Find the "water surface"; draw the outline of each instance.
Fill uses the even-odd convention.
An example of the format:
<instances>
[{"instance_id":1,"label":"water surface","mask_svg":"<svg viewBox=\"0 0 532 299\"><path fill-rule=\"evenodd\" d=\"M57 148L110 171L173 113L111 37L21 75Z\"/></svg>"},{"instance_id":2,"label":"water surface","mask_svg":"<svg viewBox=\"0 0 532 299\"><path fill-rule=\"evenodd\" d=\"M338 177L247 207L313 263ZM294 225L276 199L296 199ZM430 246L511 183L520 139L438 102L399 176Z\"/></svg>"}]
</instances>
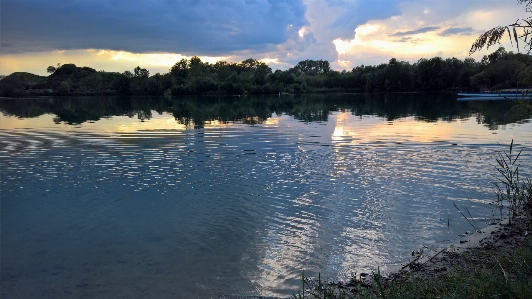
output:
<instances>
[{"instance_id":1,"label":"water surface","mask_svg":"<svg viewBox=\"0 0 532 299\"><path fill-rule=\"evenodd\" d=\"M474 230L452 205L467 206L480 227L497 215L489 204L494 198L495 151L506 149L512 138L526 148L522 157L523 170L532 165L532 124L518 114L506 113L513 105L499 102L465 103L444 95L310 96L309 97L175 98L59 98L0 101L1 236L2 298L140 298L215 298L225 295L257 295L290 296L298 287L301 273L333 280L348 280L352 273L370 272L379 266L384 273L407 261L411 251L423 247L438 248L456 242L459 234Z\"/></svg>"}]
</instances>

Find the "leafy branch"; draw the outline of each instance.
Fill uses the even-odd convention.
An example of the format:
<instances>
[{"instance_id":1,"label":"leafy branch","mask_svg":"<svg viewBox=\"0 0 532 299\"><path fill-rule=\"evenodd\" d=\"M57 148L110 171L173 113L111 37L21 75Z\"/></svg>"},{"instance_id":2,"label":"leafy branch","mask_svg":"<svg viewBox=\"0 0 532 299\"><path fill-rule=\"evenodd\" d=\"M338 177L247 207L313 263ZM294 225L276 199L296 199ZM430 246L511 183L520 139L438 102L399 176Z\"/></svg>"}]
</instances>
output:
<instances>
[{"instance_id":1,"label":"leafy branch","mask_svg":"<svg viewBox=\"0 0 532 299\"><path fill-rule=\"evenodd\" d=\"M528 55L532 50L532 17L527 17L529 18L518 19L512 24L504 26L498 26L491 29L480 35L474 43L469 51L469 55L481 49L485 46L487 50L488 48L496 44L500 44L500 41L507 32L509 39L512 44L515 42L516 46L519 52L519 39L525 44L522 49L526 49ZM532 12L532 0L517 0L519 4L526 3L526 12Z\"/></svg>"}]
</instances>

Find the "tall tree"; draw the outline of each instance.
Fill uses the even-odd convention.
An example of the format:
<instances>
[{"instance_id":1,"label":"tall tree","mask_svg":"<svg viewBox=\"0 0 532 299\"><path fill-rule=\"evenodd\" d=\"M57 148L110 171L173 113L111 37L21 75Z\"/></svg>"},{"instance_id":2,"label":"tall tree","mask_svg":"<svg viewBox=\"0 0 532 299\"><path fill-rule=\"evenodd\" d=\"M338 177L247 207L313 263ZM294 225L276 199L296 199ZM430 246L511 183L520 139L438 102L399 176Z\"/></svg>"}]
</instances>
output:
<instances>
[{"instance_id":1,"label":"tall tree","mask_svg":"<svg viewBox=\"0 0 532 299\"><path fill-rule=\"evenodd\" d=\"M172 77L180 77L184 79L187 77L188 73L189 64L187 60L188 59L181 59L181 60L174 64L170 70L170 73Z\"/></svg>"}]
</instances>

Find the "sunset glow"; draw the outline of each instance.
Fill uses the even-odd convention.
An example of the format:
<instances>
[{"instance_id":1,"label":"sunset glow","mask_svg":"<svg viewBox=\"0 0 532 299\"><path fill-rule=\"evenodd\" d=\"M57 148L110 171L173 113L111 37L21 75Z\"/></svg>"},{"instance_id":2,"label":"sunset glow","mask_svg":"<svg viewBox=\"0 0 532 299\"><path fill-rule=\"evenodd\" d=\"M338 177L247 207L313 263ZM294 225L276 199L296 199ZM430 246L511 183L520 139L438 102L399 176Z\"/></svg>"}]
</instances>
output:
<instances>
[{"instance_id":1,"label":"sunset glow","mask_svg":"<svg viewBox=\"0 0 532 299\"><path fill-rule=\"evenodd\" d=\"M35 3L31 6L28 1L5 0L2 7L5 17L1 21L3 35L0 46L0 76L22 71L45 75L47 66L70 63L112 72L123 72L140 66L149 70L151 74L168 72L169 68L179 60L197 55L205 62L213 63L220 60L239 62L251 57L271 64L273 69L286 69L305 59L322 59L330 61L333 68L338 70L349 69L358 65L373 65L386 62L392 58L413 63L419 59L437 56L464 59L472 43L480 33L499 25L509 24L527 15L522 6L509 1L453 1L437 2L420 0L412 1L383 1L376 3L368 1L325 3L317 0L291 1L284 4L240 3L232 5L222 2L205 7L198 4L179 1L173 2L138 3L124 7L114 2L105 20L100 15L91 13L76 2L57 7L53 4ZM142 15L149 22L142 26L133 23L127 27L122 26L124 19L132 20ZM19 22L35 11L40 11L31 24L22 26ZM107 5L108 0L102 0L86 5L96 11L99 4ZM64 13L68 10L74 23L65 26ZM472 56L479 60L487 51ZM502 45L512 49L506 38ZM193 35L185 28L195 28ZM182 11L187 11L187 18L182 17Z\"/></svg>"}]
</instances>

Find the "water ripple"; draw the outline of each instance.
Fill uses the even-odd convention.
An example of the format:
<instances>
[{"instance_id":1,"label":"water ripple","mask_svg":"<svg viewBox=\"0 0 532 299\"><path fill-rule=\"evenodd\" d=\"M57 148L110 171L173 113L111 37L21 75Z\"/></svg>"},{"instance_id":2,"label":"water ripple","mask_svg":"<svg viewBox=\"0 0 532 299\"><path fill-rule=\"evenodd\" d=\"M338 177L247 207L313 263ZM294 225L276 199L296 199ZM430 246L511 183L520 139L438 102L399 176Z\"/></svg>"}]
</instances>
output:
<instances>
[{"instance_id":1,"label":"water ripple","mask_svg":"<svg viewBox=\"0 0 532 299\"><path fill-rule=\"evenodd\" d=\"M492 143L390 141L386 134L380 142L363 143L363 138L336 135L331 141L326 132L312 133L313 128L264 126L254 127L232 127L195 131L146 131L106 134L79 132L71 134L33 129L0 131L0 152L3 243L3 254L12 258L2 260L3 271L14 277L6 286L11 290L34 281L34 273L51 273L44 280L54 284L60 278L66 291L76 292L90 282L93 289L103 291L109 279L129 291L139 280L145 285L161 283L172 294L184 287L195 288L186 294L216 295L221 290L258 294L283 293L282 289L293 288L304 269L309 276L319 272L328 279L349 279L352 272L367 272L380 265L384 271L401 263L411 250L422 245L441 245L466 230L468 225L455 210L453 203L466 204L478 214L478 218L489 218L492 212L487 203L491 200L490 173L494 151L502 147ZM530 163L532 152L528 149L523 152L526 163ZM109 265L106 274L102 274L103 265Z\"/></svg>"}]
</instances>

